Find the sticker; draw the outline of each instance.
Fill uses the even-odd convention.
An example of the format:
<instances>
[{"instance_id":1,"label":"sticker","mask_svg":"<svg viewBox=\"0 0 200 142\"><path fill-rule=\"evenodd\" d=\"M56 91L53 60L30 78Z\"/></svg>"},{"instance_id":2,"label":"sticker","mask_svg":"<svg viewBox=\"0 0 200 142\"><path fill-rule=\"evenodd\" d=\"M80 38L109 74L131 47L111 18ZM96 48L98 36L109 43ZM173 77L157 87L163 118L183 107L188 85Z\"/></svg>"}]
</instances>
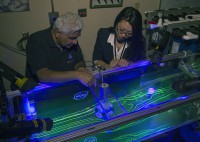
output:
<instances>
[{"instance_id":1,"label":"sticker","mask_svg":"<svg viewBox=\"0 0 200 142\"><path fill-rule=\"evenodd\" d=\"M83 91L76 93L74 96L74 100L79 100L83 99L87 97L89 91Z\"/></svg>"}]
</instances>

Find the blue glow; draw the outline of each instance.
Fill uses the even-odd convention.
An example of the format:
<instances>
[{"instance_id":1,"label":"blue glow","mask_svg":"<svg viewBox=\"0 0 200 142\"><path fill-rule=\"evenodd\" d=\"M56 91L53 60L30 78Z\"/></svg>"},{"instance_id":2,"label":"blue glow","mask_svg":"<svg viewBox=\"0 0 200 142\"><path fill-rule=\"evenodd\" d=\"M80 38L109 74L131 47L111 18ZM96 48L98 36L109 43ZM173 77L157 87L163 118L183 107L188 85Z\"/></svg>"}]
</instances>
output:
<instances>
[{"instance_id":1,"label":"blue glow","mask_svg":"<svg viewBox=\"0 0 200 142\"><path fill-rule=\"evenodd\" d=\"M44 90L45 89L54 87L58 86L62 86L74 83L79 83L79 81L76 80L70 81L62 83L38 83L40 84L33 89L27 92L26 93L26 94L30 94L36 92L40 90Z\"/></svg>"},{"instance_id":2,"label":"blue glow","mask_svg":"<svg viewBox=\"0 0 200 142\"><path fill-rule=\"evenodd\" d=\"M32 100L33 101L28 101L27 97L25 100L26 100L24 104L24 108L27 116L27 119L30 120L37 118L37 116L35 115L37 115L34 101Z\"/></svg>"},{"instance_id":3,"label":"blue glow","mask_svg":"<svg viewBox=\"0 0 200 142\"><path fill-rule=\"evenodd\" d=\"M179 97L174 100L183 100L188 98L190 96L181 96L183 97Z\"/></svg>"},{"instance_id":4,"label":"blue glow","mask_svg":"<svg viewBox=\"0 0 200 142\"><path fill-rule=\"evenodd\" d=\"M30 112L33 113L36 111L34 107L30 107Z\"/></svg>"},{"instance_id":5,"label":"blue glow","mask_svg":"<svg viewBox=\"0 0 200 142\"><path fill-rule=\"evenodd\" d=\"M150 29L153 29L158 28L157 24L150 24Z\"/></svg>"},{"instance_id":6,"label":"blue glow","mask_svg":"<svg viewBox=\"0 0 200 142\"><path fill-rule=\"evenodd\" d=\"M40 90L52 87L53 85L44 84L40 84L33 89L25 93L30 94L39 90Z\"/></svg>"}]
</instances>

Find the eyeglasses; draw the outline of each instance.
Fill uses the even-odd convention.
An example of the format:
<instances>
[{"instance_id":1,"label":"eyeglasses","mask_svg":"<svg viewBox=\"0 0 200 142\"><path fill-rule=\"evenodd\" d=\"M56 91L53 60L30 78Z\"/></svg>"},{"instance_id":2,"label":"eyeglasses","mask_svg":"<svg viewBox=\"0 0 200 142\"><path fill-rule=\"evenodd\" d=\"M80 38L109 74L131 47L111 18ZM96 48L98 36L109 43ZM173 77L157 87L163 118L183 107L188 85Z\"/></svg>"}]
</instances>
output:
<instances>
[{"instance_id":1,"label":"eyeglasses","mask_svg":"<svg viewBox=\"0 0 200 142\"><path fill-rule=\"evenodd\" d=\"M133 33L129 31L127 31L123 29L121 29L123 28L118 25L116 29L119 34L125 34L125 36L130 37L134 34Z\"/></svg>"}]
</instances>

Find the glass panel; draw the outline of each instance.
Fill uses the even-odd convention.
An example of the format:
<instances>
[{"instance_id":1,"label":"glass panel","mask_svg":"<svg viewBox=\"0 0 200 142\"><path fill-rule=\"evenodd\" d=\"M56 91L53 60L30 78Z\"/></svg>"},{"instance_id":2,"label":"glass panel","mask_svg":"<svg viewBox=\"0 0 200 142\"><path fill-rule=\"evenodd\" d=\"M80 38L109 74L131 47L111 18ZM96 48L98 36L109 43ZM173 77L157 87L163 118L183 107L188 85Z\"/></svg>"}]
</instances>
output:
<instances>
[{"instance_id":1,"label":"glass panel","mask_svg":"<svg viewBox=\"0 0 200 142\"><path fill-rule=\"evenodd\" d=\"M105 131L98 134L89 136L75 141L73 142L83 142L91 140L100 142L104 142L105 140L109 142L111 141L118 142L125 142L140 141L145 140L149 138L169 131L187 124L195 121L199 119L200 115L198 112L199 110L200 100L197 100L197 101L190 103L184 105L170 110L141 119L127 124L119 127L115 127L114 129L109 129Z\"/></svg>"},{"instance_id":2,"label":"glass panel","mask_svg":"<svg viewBox=\"0 0 200 142\"><path fill-rule=\"evenodd\" d=\"M26 109L30 119L39 118L52 118L54 123L52 130L33 135L31 139L55 141L59 138L63 140L69 136L76 138L83 137L82 133L86 135L99 132L99 134L86 137L85 140L92 138L95 138L101 141L103 137L108 141L119 141L123 139L128 141L144 139L159 132L160 133L165 132L195 120L199 117L199 114L192 112L196 111L200 101L192 102L176 108L171 109L171 108L164 112L160 113L159 109L157 110L156 106L161 106L165 104L170 104L177 101L183 101L187 100L187 96L191 96L200 91L195 88L191 89L184 92L180 92L173 88L174 82L185 79L190 79L195 78L199 75L200 67L200 63L198 55L181 58L175 57L165 60L160 65L153 65L147 60L138 62L126 68L117 68L104 71L102 70L94 71L94 74L97 80L97 86L87 87L75 81L64 84L47 86L43 85L39 86L37 89L27 93L28 99L27 98L28 109ZM140 112L147 111L155 107L158 114L151 115L147 117L142 113L143 117L136 121L135 119L127 121L125 121L129 116L131 117ZM114 129L109 126L112 122ZM102 133L102 131L105 126L106 131ZM90 128L95 128L94 132L91 131ZM173 117L173 121L169 119ZM121 126L122 121L124 125Z\"/></svg>"}]
</instances>

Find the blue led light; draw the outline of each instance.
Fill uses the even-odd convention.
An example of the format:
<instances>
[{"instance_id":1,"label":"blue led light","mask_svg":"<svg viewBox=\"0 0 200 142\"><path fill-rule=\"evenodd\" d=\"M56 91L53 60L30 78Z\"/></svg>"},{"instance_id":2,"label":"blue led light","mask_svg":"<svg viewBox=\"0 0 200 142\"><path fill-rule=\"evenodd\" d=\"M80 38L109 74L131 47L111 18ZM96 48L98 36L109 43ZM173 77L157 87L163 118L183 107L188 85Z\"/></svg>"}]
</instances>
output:
<instances>
[{"instance_id":1,"label":"blue led light","mask_svg":"<svg viewBox=\"0 0 200 142\"><path fill-rule=\"evenodd\" d=\"M30 107L30 109L29 109L32 114L35 112L35 108L34 107Z\"/></svg>"},{"instance_id":2,"label":"blue led light","mask_svg":"<svg viewBox=\"0 0 200 142\"><path fill-rule=\"evenodd\" d=\"M156 24L150 24L149 28L152 30L153 29L159 28L158 27L158 25Z\"/></svg>"},{"instance_id":3,"label":"blue led light","mask_svg":"<svg viewBox=\"0 0 200 142\"><path fill-rule=\"evenodd\" d=\"M37 118L37 115L35 106L35 102L33 100L29 101L27 98L23 99L25 100L24 103L24 107L27 117L28 121L29 120Z\"/></svg>"}]
</instances>

